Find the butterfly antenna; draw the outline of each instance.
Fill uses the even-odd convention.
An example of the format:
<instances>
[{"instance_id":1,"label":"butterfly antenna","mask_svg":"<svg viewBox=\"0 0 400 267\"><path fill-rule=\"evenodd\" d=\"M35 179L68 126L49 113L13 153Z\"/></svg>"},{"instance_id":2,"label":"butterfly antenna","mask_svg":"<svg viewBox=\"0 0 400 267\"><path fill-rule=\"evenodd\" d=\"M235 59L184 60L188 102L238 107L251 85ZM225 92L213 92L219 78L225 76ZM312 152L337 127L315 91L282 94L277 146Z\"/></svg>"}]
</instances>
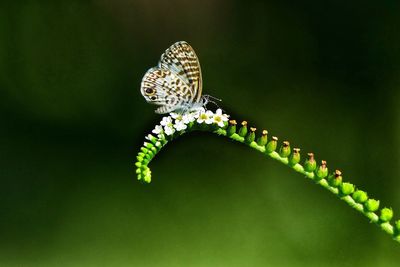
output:
<instances>
[{"instance_id":1,"label":"butterfly antenna","mask_svg":"<svg viewBox=\"0 0 400 267\"><path fill-rule=\"evenodd\" d=\"M206 100L206 104L209 103L213 104L214 105L218 108L220 108L216 101L222 102L222 99L220 99L210 95L204 95L204 97Z\"/></svg>"}]
</instances>

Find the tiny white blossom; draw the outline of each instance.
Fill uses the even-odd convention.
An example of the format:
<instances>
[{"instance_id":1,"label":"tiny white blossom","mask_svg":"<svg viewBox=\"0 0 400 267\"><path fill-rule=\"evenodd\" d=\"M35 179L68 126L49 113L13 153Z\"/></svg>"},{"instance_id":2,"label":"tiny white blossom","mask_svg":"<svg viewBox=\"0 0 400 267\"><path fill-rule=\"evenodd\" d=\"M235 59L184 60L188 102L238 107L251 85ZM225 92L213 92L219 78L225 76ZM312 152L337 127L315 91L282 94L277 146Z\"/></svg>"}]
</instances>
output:
<instances>
[{"instance_id":1,"label":"tiny white blossom","mask_svg":"<svg viewBox=\"0 0 400 267\"><path fill-rule=\"evenodd\" d=\"M154 129L151 131L155 134L159 134L163 132L163 130L162 126L158 125L156 125Z\"/></svg>"},{"instance_id":2,"label":"tiny white blossom","mask_svg":"<svg viewBox=\"0 0 400 267\"><path fill-rule=\"evenodd\" d=\"M183 115L182 118L183 123L187 124L194 121L195 119L194 113L187 113Z\"/></svg>"},{"instance_id":3,"label":"tiny white blossom","mask_svg":"<svg viewBox=\"0 0 400 267\"><path fill-rule=\"evenodd\" d=\"M197 120L198 123L201 123L205 122L207 124L211 124L213 122L212 118L214 113L209 110L205 112L201 112Z\"/></svg>"},{"instance_id":4,"label":"tiny white blossom","mask_svg":"<svg viewBox=\"0 0 400 267\"><path fill-rule=\"evenodd\" d=\"M228 121L228 115L226 114L222 114L222 110L221 109L217 109L217 110L213 117L213 122L219 126L222 127L224 126L224 122Z\"/></svg>"},{"instance_id":5,"label":"tiny white blossom","mask_svg":"<svg viewBox=\"0 0 400 267\"><path fill-rule=\"evenodd\" d=\"M174 127L173 126L171 122L171 125L166 125L164 128L165 133L168 135L172 135L175 131Z\"/></svg>"},{"instance_id":6,"label":"tiny white blossom","mask_svg":"<svg viewBox=\"0 0 400 267\"><path fill-rule=\"evenodd\" d=\"M167 126L168 124L172 124L172 120L170 116L165 116L167 117L163 117L162 121L159 123L163 126Z\"/></svg>"},{"instance_id":7,"label":"tiny white blossom","mask_svg":"<svg viewBox=\"0 0 400 267\"><path fill-rule=\"evenodd\" d=\"M203 107L201 107L197 109L190 114L193 114L193 116L196 120L200 115L200 114L205 112L205 108Z\"/></svg>"},{"instance_id":8,"label":"tiny white blossom","mask_svg":"<svg viewBox=\"0 0 400 267\"><path fill-rule=\"evenodd\" d=\"M174 112L170 113L171 117L176 120L182 120L182 114L174 113L173 113Z\"/></svg>"},{"instance_id":9,"label":"tiny white blossom","mask_svg":"<svg viewBox=\"0 0 400 267\"><path fill-rule=\"evenodd\" d=\"M176 121L174 125L174 127L177 131L181 131L186 129L187 127L187 125L182 121Z\"/></svg>"},{"instance_id":10,"label":"tiny white blossom","mask_svg":"<svg viewBox=\"0 0 400 267\"><path fill-rule=\"evenodd\" d=\"M169 116L165 116L167 117L163 117L162 122L161 120L160 124L165 127L163 127L163 131L164 131L166 135L172 135L175 131L172 120L173 119Z\"/></svg>"}]
</instances>

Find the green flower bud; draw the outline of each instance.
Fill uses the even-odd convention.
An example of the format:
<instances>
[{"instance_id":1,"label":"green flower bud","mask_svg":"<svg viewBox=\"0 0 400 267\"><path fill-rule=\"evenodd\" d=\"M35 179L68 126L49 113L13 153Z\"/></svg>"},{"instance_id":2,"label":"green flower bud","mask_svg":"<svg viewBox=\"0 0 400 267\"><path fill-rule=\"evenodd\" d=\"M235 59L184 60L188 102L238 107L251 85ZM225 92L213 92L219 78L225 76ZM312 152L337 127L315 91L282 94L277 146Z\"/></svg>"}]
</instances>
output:
<instances>
[{"instance_id":1,"label":"green flower bud","mask_svg":"<svg viewBox=\"0 0 400 267\"><path fill-rule=\"evenodd\" d=\"M148 148L149 149L153 148L154 145L150 143L146 142L144 142L144 147Z\"/></svg>"},{"instance_id":2,"label":"green flower bud","mask_svg":"<svg viewBox=\"0 0 400 267\"><path fill-rule=\"evenodd\" d=\"M242 126L239 130L239 134L241 137L245 137L248 131L247 128L247 121L244 121L240 124L242 124Z\"/></svg>"},{"instance_id":3,"label":"green flower bud","mask_svg":"<svg viewBox=\"0 0 400 267\"><path fill-rule=\"evenodd\" d=\"M267 130L263 130L262 133L262 134L257 140L257 144L261 146L265 146L267 143L267 136L268 132Z\"/></svg>"},{"instance_id":4,"label":"green flower bud","mask_svg":"<svg viewBox=\"0 0 400 267\"><path fill-rule=\"evenodd\" d=\"M159 140L151 134L148 134L147 137L148 141L149 140L154 144Z\"/></svg>"},{"instance_id":5,"label":"green flower bud","mask_svg":"<svg viewBox=\"0 0 400 267\"><path fill-rule=\"evenodd\" d=\"M301 157L300 154L300 149L298 148L293 148L293 152L289 157L289 165L292 166L293 166L300 162Z\"/></svg>"},{"instance_id":6,"label":"green flower bud","mask_svg":"<svg viewBox=\"0 0 400 267\"><path fill-rule=\"evenodd\" d=\"M159 139L162 143L166 144L164 143L168 143L167 142L165 134L161 133L159 134L158 135Z\"/></svg>"},{"instance_id":7,"label":"green flower bud","mask_svg":"<svg viewBox=\"0 0 400 267\"><path fill-rule=\"evenodd\" d=\"M146 158L150 159L154 157L155 153L151 150L148 150L147 153Z\"/></svg>"},{"instance_id":8,"label":"green flower bud","mask_svg":"<svg viewBox=\"0 0 400 267\"><path fill-rule=\"evenodd\" d=\"M378 200L373 199L369 199L365 202L364 206L367 211L374 212L379 209L379 207L380 201Z\"/></svg>"},{"instance_id":9,"label":"green flower bud","mask_svg":"<svg viewBox=\"0 0 400 267\"><path fill-rule=\"evenodd\" d=\"M322 160L320 165L315 172L315 173L317 177L317 178L322 179L326 177L327 177L328 173L328 169L326 165L327 165L326 161Z\"/></svg>"},{"instance_id":10,"label":"green flower bud","mask_svg":"<svg viewBox=\"0 0 400 267\"><path fill-rule=\"evenodd\" d=\"M286 158L290 155L291 151L290 144L288 141L283 141L282 146L281 145L279 153L282 158Z\"/></svg>"},{"instance_id":11,"label":"green flower bud","mask_svg":"<svg viewBox=\"0 0 400 267\"><path fill-rule=\"evenodd\" d=\"M335 170L334 174L329 176L328 179L329 184L334 187L338 187L342 183L343 177L342 179L342 174L340 170Z\"/></svg>"},{"instance_id":12,"label":"green flower bud","mask_svg":"<svg viewBox=\"0 0 400 267\"><path fill-rule=\"evenodd\" d=\"M368 196L367 193L361 190L356 190L353 194L352 196L353 198L356 202L361 204L367 201L368 200Z\"/></svg>"},{"instance_id":13,"label":"green flower bud","mask_svg":"<svg viewBox=\"0 0 400 267\"><path fill-rule=\"evenodd\" d=\"M147 183L150 183L151 181L151 173L150 169L146 166L144 166L141 176L142 180Z\"/></svg>"},{"instance_id":14,"label":"green flower bud","mask_svg":"<svg viewBox=\"0 0 400 267\"><path fill-rule=\"evenodd\" d=\"M267 143L266 148L266 153L270 153L276 150L277 146L277 144L278 138L274 136L273 136L271 140Z\"/></svg>"},{"instance_id":15,"label":"green flower bud","mask_svg":"<svg viewBox=\"0 0 400 267\"><path fill-rule=\"evenodd\" d=\"M304 170L307 172L313 172L316 168L316 162L314 158L314 154L312 153L307 153L308 157L305 161L304 166Z\"/></svg>"},{"instance_id":16,"label":"green flower bud","mask_svg":"<svg viewBox=\"0 0 400 267\"><path fill-rule=\"evenodd\" d=\"M142 163L140 162L136 162L135 165L138 169L139 168L142 166Z\"/></svg>"},{"instance_id":17,"label":"green flower bud","mask_svg":"<svg viewBox=\"0 0 400 267\"><path fill-rule=\"evenodd\" d=\"M146 154L148 151L148 149L144 147L141 147L140 149L142 152Z\"/></svg>"},{"instance_id":18,"label":"green flower bud","mask_svg":"<svg viewBox=\"0 0 400 267\"><path fill-rule=\"evenodd\" d=\"M156 141L154 145L159 149L163 146L162 145L160 141Z\"/></svg>"},{"instance_id":19,"label":"green flower bud","mask_svg":"<svg viewBox=\"0 0 400 267\"><path fill-rule=\"evenodd\" d=\"M150 150L156 154L158 152L158 148L155 146L153 146L149 149L152 149Z\"/></svg>"},{"instance_id":20,"label":"green flower bud","mask_svg":"<svg viewBox=\"0 0 400 267\"><path fill-rule=\"evenodd\" d=\"M393 212L392 208L385 208L387 207L383 208L380 212L380 217L379 217L382 222L389 222L393 217Z\"/></svg>"},{"instance_id":21,"label":"green flower bud","mask_svg":"<svg viewBox=\"0 0 400 267\"><path fill-rule=\"evenodd\" d=\"M353 193L355 189L355 186L353 184L346 182L342 183L339 187L340 191L343 195L349 195Z\"/></svg>"},{"instance_id":22,"label":"green flower bud","mask_svg":"<svg viewBox=\"0 0 400 267\"><path fill-rule=\"evenodd\" d=\"M236 120L229 120L229 125L227 131L227 135L230 136L236 133L236 127L237 123Z\"/></svg>"},{"instance_id":23,"label":"green flower bud","mask_svg":"<svg viewBox=\"0 0 400 267\"><path fill-rule=\"evenodd\" d=\"M150 183L151 181L151 175L146 175L143 177L143 181L147 183Z\"/></svg>"},{"instance_id":24,"label":"green flower bud","mask_svg":"<svg viewBox=\"0 0 400 267\"><path fill-rule=\"evenodd\" d=\"M247 135L245 141L246 143L250 143L254 141L255 139L255 134L256 128L252 127L250 127L250 131Z\"/></svg>"},{"instance_id":25,"label":"green flower bud","mask_svg":"<svg viewBox=\"0 0 400 267\"><path fill-rule=\"evenodd\" d=\"M152 153L150 150L150 153L146 154L144 158L148 161L152 159Z\"/></svg>"}]
</instances>

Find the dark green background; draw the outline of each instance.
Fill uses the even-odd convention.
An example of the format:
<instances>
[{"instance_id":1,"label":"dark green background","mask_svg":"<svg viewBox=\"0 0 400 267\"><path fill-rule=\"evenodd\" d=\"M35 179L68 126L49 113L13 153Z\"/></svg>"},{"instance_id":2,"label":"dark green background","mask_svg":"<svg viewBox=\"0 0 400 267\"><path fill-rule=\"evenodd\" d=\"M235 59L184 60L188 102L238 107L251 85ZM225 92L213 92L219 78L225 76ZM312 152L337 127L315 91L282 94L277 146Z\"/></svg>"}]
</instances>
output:
<instances>
[{"instance_id":1,"label":"dark green background","mask_svg":"<svg viewBox=\"0 0 400 267\"><path fill-rule=\"evenodd\" d=\"M144 137L160 119L139 93L140 81L146 70L156 64L162 52L175 41L186 40L194 47L202 64L205 92L223 99L222 107L239 120L245 119L302 149L303 154L312 150L319 159L326 159L331 169L340 168L347 179L400 213L400 106L400 6L398 1L273 1L125 1L9 1L0 3L0 266L400 266L400 247L377 227L329 193L284 166L242 146L205 133L196 133L180 139L165 148L152 163L153 183L146 186L137 182L133 162Z\"/></svg>"}]
</instances>

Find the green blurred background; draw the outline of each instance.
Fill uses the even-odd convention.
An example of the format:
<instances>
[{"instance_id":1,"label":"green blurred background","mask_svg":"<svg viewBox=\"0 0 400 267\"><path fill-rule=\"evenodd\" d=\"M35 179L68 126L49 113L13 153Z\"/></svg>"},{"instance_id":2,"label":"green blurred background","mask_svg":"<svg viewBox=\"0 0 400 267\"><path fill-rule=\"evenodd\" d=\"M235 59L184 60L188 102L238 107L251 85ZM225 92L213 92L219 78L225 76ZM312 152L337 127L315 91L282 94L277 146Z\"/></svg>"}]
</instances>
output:
<instances>
[{"instance_id":1,"label":"green blurred background","mask_svg":"<svg viewBox=\"0 0 400 267\"><path fill-rule=\"evenodd\" d=\"M400 21L398 1L268 1L149 1L145 0L61 1L10 1L0 3L0 266L400 266L400 247L374 225L330 194L287 168L245 147L205 133L196 133L183 137L165 148L152 163L153 183L146 186L137 182L133 163L144 136L161 119L144 100L139 91L141 78L148 68L155 66L162 52L175 41L186 40L195 48L203 68L204 92L223 99L222 107L236 119L244 119L301 148L303 153L313 151L319 159L326 159L330 168L341 168L345 178L400 213L400 106Z\"/></svg>"}]
</instances>

